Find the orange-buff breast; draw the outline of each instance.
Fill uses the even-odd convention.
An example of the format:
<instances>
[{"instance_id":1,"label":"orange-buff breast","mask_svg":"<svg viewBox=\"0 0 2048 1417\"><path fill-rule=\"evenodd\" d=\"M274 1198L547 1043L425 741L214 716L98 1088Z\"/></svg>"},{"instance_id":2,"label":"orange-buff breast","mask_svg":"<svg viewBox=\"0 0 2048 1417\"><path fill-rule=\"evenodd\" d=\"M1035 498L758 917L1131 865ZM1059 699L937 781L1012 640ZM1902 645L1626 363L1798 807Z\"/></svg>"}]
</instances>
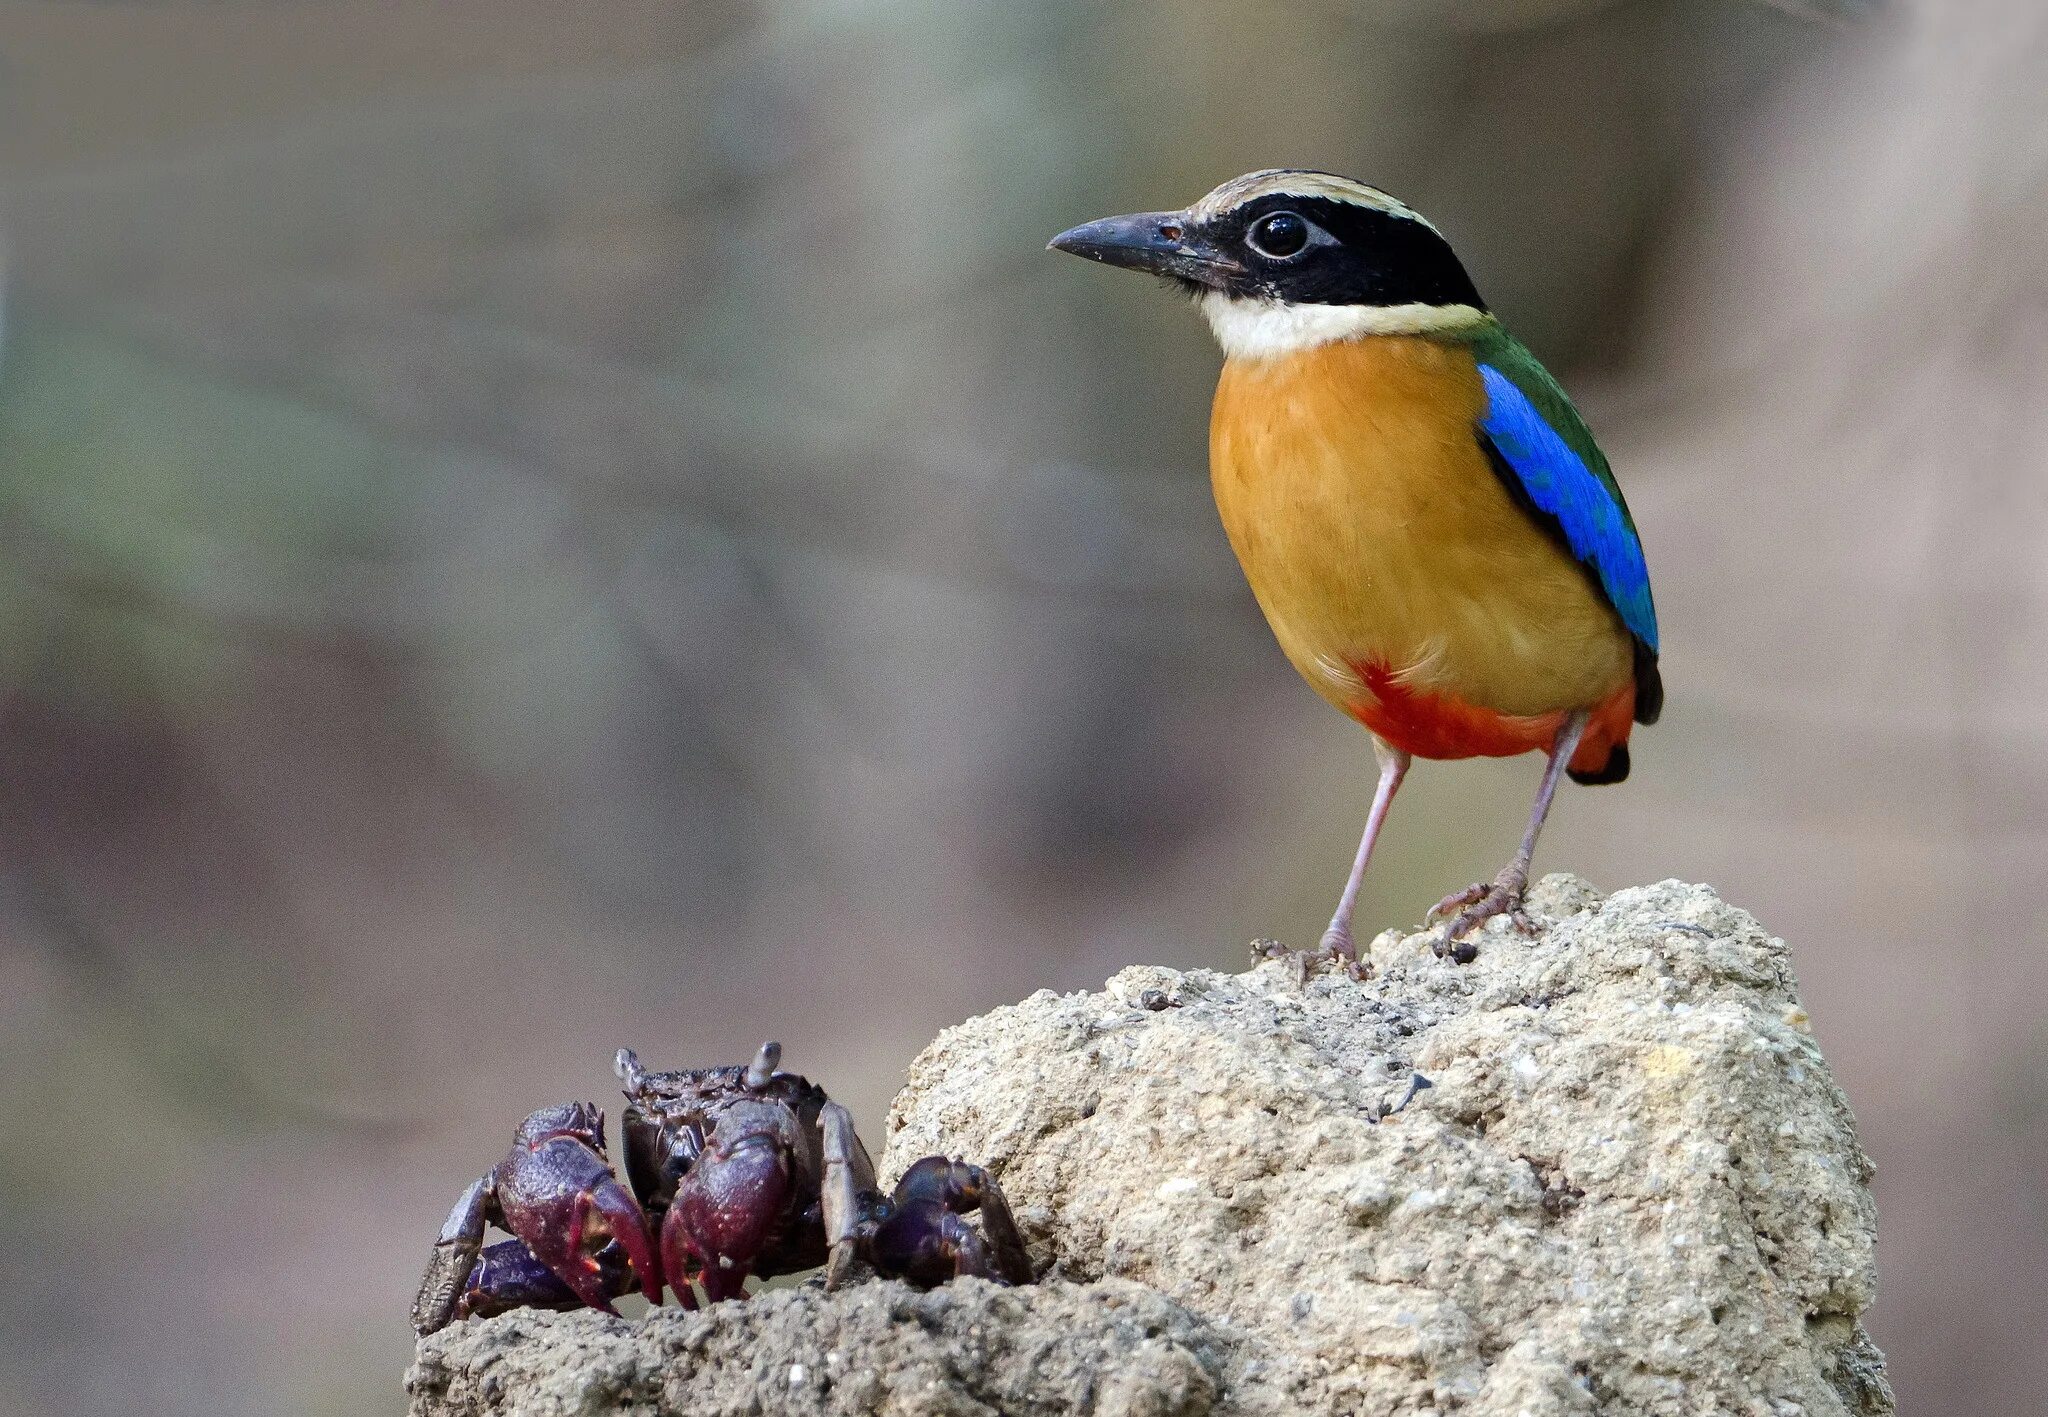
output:
<instances>
[{"instance_id":1,"label":"orange-buff breast","mask_svg":"<svg viewBox=\"0 0 2048 1417\"><path fill-rule=\"evenodd\" d=\"M1323 696L1393 745L1425 758L1509 755L1549 747L1565 714L1583 707L1594 715L1573 767L1596 769L1629 733L1633 698L1632 641L1585 571L1511 498L1476 440L1486 394L1469 348L1425 337L1374 336L1267 359L1227 359L1217 391L1211 425L1211 477L1222 522L1267 619L1292 663Z\"/></svg>"}]
</instances>

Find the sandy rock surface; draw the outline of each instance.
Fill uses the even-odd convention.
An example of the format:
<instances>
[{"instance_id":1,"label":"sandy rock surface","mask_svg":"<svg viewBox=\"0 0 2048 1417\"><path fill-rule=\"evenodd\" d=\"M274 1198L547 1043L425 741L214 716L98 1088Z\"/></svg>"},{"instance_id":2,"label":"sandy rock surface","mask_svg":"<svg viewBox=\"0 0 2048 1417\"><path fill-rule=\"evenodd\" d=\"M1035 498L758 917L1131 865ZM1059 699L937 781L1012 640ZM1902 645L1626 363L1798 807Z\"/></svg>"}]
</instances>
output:
<instances>
[{"instance_id":1,"label":"sandy rock surface","mask_svg":"<svg viewBox=\"0 0 2048 1417\"><path fill-rule=\"evenodd\" d=\"M696 1316L666 1309L639 1323L531 1314L458 1325L423 1342L408 1381L415 1414L622 1412L1140 1413L1629 1414L1883 1414L1893 1410L1882 1361L1858 1319L1876 1291L1870 1167L1796 998L1785 945L1705 888L1668 882L1601 898L1581 881L1553 875L1531 892L1536 940L1490 928L1474 965L1436 960L1427 934L1380 936L1364 982L1271 961L1244 974L1128 968L1098 994L1040 994L947 1031L918 1058L891 1115L884 1173L938 1150L995 1167L1049 1283L1016 1291L970 1281L922 1297L896 1284L782 1291Z\"/></svg>"},{"instance_id":2,"label":"sandy rock surface","mask_svg":"<svg viewBox=\"0 0 2048 1417\"><path fill-rule=\"evenodd\" d=\"M425 1341L407 1383L414 1413L503 1413L529 1417L606 1413L687 1413L697 1417L768 1413L895 1414L1109 1414L1113 1417L1196 1417L1216 1410L1225 1386L1244 1380L1240 1342L1154 1292L1125 1281L1083 1286L1054 1281L1025 1291L969 1279L927 1294L879 1280L830 1296L817 1287L782 1289L696 1315L670 1306L629 1324L587 1311L565 1315L528 1312L455 1327Z\"/></svg>"}]
</instances>

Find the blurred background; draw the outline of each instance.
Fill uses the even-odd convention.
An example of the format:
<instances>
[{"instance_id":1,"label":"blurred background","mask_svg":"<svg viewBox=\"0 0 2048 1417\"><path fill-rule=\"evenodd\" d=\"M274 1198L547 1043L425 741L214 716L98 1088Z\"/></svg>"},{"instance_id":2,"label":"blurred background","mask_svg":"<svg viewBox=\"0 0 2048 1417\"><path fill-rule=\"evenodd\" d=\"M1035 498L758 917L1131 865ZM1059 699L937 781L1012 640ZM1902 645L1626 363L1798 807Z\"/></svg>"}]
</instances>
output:
<instances>
[{"instance_id":1,"label":"blurred background","mask_svg":"<svg viewBox=\"0 0 2048 1417\"><path fill-rule=\"evenodd\" d=\"M2032 1410L2048 1331L2048 979L2048 476L2048 12L2035 0L1768 5L1759 0L1327 0L1307 4L1073 0L449 0L0 5L0 1193L0 1414L398 1413L411 1289L439 1218L533 1105L615 1095L608 1059L625 1042L661 1066L740 1061L766 1036L853 1106L873 1139L906 1062L940 1026L1039 988L1087 988L1128 962L1237 967L1255 934L1313 943L1349 860L1375 771L1366 738L1300 685L1270 642L1214 520L1203 466L1215 352L1194 314L1150 285L1042 253L1053 231L1103 213L1180 204L1250 167L1320 165L1386 184L1440 221L1492 301L1577 390L1631 496L1657 579L1670 701L1624 788L1566 792L1538 861L1615 887L1673 876L1709 881L1791 940L1810 1009L1880 1167L1883 1292L1872 1324L1910 1409L1928 1415ZM1538 770L1529 760L1418 769L1367 888L1366 928L1402 923L1507 856Z\"/></svg>"}]
</instances>

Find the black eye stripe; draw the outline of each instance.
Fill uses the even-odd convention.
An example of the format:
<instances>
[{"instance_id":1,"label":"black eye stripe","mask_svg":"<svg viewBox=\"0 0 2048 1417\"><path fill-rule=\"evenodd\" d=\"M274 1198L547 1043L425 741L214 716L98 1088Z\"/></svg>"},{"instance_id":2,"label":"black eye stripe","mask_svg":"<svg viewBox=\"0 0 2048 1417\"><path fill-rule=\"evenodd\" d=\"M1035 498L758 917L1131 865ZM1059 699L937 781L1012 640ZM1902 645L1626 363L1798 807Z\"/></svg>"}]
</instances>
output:
<instances>
[{"instance_id":1,"label":"black eye stripe","mask_svg":"<svg viewBox=\"0 0 2048 1417\"><path fill-rule=\"evenodd\" d=\"M1468 305L1481 310L1486 306L1446 240L1427 223L1383 209L1301 193L1268 193L1197 223L1194 232L1217 246L1238 253L1245 269L1226 279L1226 294L1298 304L1363 305ZM1303 224L1306 238L1298 248L1266 240L1261 225L1279 216L1293 216Z\"/></svg>"}]
</instances>

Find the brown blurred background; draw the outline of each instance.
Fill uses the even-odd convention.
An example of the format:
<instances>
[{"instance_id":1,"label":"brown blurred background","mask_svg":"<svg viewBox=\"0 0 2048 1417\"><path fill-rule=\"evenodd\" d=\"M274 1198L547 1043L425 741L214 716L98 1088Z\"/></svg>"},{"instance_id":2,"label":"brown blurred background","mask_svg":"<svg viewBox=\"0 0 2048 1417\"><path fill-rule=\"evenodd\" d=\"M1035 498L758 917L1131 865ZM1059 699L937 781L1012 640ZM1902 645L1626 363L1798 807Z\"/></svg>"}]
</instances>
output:
<instances>
[{"instance_id":1,"label":"brown blurred background","mask_svg":"<svg viewBox=\"0 0 2048 1417\"><path fill-rule=\"evenodd\" d=\"M1881 1169L1883 1293L1873 1324L1915 1413L2034 1411L2048 1361L2048 1027L2041 1019L2048 751L2048 12L2035 0L1771 6L1752 0L1324 0L1296 5L1035 0L180 3L0 4L0 230L7 248L0 429L0 1415L398 1412L411 1284L443 1210L535 1104L611 1094L610 1051L627 1042L661 1065L740 1061L764 1035L853 1104L873 1136L905 1062L939 1026L1040 987L1083 988L1126 962L1235 966L1255 933L1311 943L1347 864L1374 771L1366 740L1299 685L1268 640L1215 523L1202 466L1214 352L1193 314L1157 290L1041 252L1052 231L1104 212L1178 204L1245 168L1309 163L1379 180L1438 218L1496 305L1579 390L1634 502L1657 580L1671 705L1624 788L1567 794L1540 857L1612 887L1674 875L1710 881L1792 940L1811 1011ZM1363 906L1374 929L1499 864L1518 832L1535 763L1419 769Z\"/></svg>"}]
</instances>

